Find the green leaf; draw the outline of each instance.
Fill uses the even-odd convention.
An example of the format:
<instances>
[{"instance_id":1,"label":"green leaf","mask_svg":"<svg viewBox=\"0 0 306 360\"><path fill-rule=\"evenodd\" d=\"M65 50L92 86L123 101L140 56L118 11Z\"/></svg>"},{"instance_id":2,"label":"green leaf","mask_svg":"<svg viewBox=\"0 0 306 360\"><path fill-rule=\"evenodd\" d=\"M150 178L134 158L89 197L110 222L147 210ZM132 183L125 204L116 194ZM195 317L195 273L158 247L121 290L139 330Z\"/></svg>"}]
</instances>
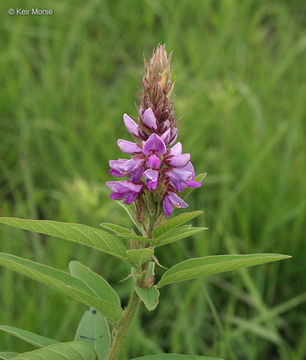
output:
<instances>
[{"instance_id":1,"label":"green leaf","mask_svg":"<svg viewBox=\"0 0 306 360\"><path fill-rule=\"evenodd\" d=\"M162 246L185 238L191 236L200 232L204 230L207 230L209 228L201 227L182 226L175 229L169 233L161 237L156 244L156 247Z\"/></svg>"},{"instance_id":2,"label":"green leaf","mask_svg":"<svg viewBox=\"0 0 306 360\"><path fill-rule=\"evenodd\" d=\"M194 258L184 261L173 266L164 273L158 285L161 287L165 285L182 281L204 277L205 276L242 268L261 264L290 258L291 256L276 254L249 254L247 255L228 255L210 256L199 258Z\"/></svg>"},{"instance_id":3,"label":"green leaf","mask_svg":"<svg viewBox=\"0 0 306 360\"><path fill-rule=\"evenodd\" d=\"M132 359L133 360L222 360L224 359L213 357L202 356L194 355L190 355L174 354L166 353L168 354L163 354L149 355Z\"/></svg>"},{"instance_id":4,"label":"green leaf","mask_svg":"<svg viewBox=\"0 0 306 360\"><path fill-rule=\"evenodd\" d=\"M58 341L48 338L39 335L26 330L21 329L10 326L4 325L0 325L0 330L1 330L10 334L20 339L37 347L42 347L57 343L58 343Z\"/></svg>"},{"instance_id":5,"label":"green leaf","mask_svg":"<svg viewBox=\"0 0 306 360\"><path fill-rule=\"evenodd\" d=\"M11 359L22 360L36 360L40 359L45 360L93 360L97 359L96 351L84 342L76 341L74 342L70 342L54 344L37 350L24 353L18 355Z\"/></svg>"},{"instance_id":6,"label":"green leaf","mask_svg":"<svg viewBox=\"0 0 306 360\"><path fill-rule=\"evenodd\" d=\"M33 220L14 218L0 217L0 223L23 229L37 232L75 242L104 252L122 259L124 258L126 248L120 240L110 233L94 228L85 225L44 220Z\"/></svg>"},{"instance_id":7,"label":"green leaf","mask_svg":"<svg viewBox=\"0 0 306 360\"><path fill-rule=\"evenodd\" d=\"M110 230L116 234L123 234L125 233L130 234L131 232L132 231L120 225L115 224L111 223L103 223L99 225L101 226L109 230Z\"/></svg>"},{"instance_id":8,"label":"green leaf","mask_svg":"<svg viewBox=\"0 0 306 360\"><path fill-rule=\"evenodd\" d=\"M195 190L195 188L186 188L186 189L182 191L179 195L182 199L185 199L189 194ZM201 173L199 174L195 177L194 181L199 182L201 182L202 183L207 174L208 173Z\"/></svg>"},{"instance_id":9,"label":"green leaf","mask_svg":"<svg viewBox=\"0 0 306 360\"><path fill-rule=\"evenodd\" d=\"M93 307L101 312L105 316L112 321L115 322L120 319L122 311L121 307L111 302L96 297L92 289L88 287L85 283L65 272L25 259L13 255L2 253L0 253L0 264L8 268L44 284L45 285L73 298L74 299L82 303Z\"/></svg>"},{"instance_id":10,"label":"green leaf","mask_svg":"<svg viewBox=\"0 0 306 360\"><path fill-rule=\"evenodd\" d=\"M121 237L126 239L133 240L140 242L151 243L153 242L153 240L146 237L137 235L130 232L129 234L125 233L117 234L117 236Z\"/></svg>"},{"instance_id":11,"label":"green leaf","mask_svg":"<svg viewBox=\"0 0 306 360\"><path fill-rule=\"evenodd\" d=\"M91 308L84 313L78 327L76 335L75 340L79 340L85 342L95 349L97 353L99 360L103 360L107 359L108 354L111 342L111 336L108 324L104 316L94 309Z\"/></svg>"},{"instance_id":12,"label":"green leaf","mask_svg":"<svg viewBox=\"0 0 306 360\"><path fill-rule=\"evenodd\" d=\"M139 231L142 232L135 215L132 209L133 209L132 206L134 205L127 205L120 201L116 201L117 204L122 207L129 216L132 221Z\"/></svg>"},{"instance_id":13,"label":"green leaf","mask_svg":"<svg viewBox=\"0 0 306 360\"><path fill-rule=\"evenodd\" d=\"M70 272L73 277L77 278L86 284L93 292L97 297L111 302L117 305L121 305L120 299L116 292L104 278L98 274L94 272L89 268L77 261L71 261L69 264L69 268Z\"/></svg>"},{"instance_id":14,"label":"green leaf","mask_svg":"<svg viewBox=\"0 0 306 360\"><path fill-rule=\"evenodd\" d=\"M144 304L146 308L150 311L154 310L157 306L159 301L159 292L156 286L151 287L146 289L144 289L138 286L136 286L135 289L137 294L141 300Z\"/></svg>"},{"instance_id":15,"label":"green leaf","mask_svg":"<svg viewBox=\"0 0 306 360\"><path fill-rule=\"evenodd\" d=\"M143 249L135 249L127 250L126 252L127 256L131 262L139 268L140 266L146 262L153 256L154 252L154 250L149 248L145 248Z\"/></svg>"},{"instance_id":16,"label":"green leaf","mask_svg":"<svg viewBox=\"0 0 306 360\"><path fill-rule=\"evenodd\" d=\"M152 234L154 238L158 238L172 230L180 225L181 225L190 220L202 214L204 212L202 211L191 211L193 212L189 212L181 214L169 220L164 222L154 229L153 233Z\"/></svg>"},{"instance_id":17,"label":"green leaf","mask_svg":"<svg viewBox=\"0 0 306 360\"><path fill-rule=\"evenodd\" d=\"M17 356L18 354L19 356L19 353L13 352L0 352L0 359L5 360L7 360Z\"/></svg>"}]
</instances>

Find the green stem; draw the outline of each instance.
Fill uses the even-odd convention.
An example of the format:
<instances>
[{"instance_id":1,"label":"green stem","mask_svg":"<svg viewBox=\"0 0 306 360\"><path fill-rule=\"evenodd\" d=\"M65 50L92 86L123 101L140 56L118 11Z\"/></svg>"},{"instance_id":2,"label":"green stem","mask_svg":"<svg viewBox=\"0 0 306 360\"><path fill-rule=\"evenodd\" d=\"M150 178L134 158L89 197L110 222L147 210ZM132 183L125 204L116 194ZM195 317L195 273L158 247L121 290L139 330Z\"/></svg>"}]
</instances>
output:
<instances>
[{"instance_id":1,"label":"green stem","mask_svg":"<svg viewBox=\"0 0 306 360\"><path fill-rule=\"evenodd\" d=\"M117 360L122 347L127 337L130 328L137 310L140 302L140 300L134 289L129 302L122 319L120 326L116 335L113 341L112 347L111 347L109 355L108 360Z\"/></svg>"},{"instance_id":2,"label":"green stem","mask_svg":"<svg viewBox=\"0 0 306 360\"><path fill-rule=\"evenodd\" d=\"M132 294L127 307L123 314L123 316L120 322L118 330L112 344L108 358L108 360L117 360L120 353L122 347L126 339L139 305L140 304L140 300L138 296L134 287ZM155 224L157 213L157 209L154 210L154 215L150 217L149 225L149 229L146 235L150 238ZM135 286L141 286L142 278L137 280ZM148 268L148 262L142 266L142 271Z\"/></svg>"}]
</instances>

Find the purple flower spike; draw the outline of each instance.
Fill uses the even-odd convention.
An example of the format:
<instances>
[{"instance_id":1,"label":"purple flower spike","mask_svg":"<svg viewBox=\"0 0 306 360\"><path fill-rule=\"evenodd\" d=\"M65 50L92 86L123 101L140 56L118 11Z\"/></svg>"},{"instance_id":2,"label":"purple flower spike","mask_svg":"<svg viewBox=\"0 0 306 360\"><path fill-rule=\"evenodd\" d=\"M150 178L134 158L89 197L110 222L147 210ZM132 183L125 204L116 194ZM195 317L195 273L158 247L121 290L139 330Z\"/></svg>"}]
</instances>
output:
<instances>
[{"instance_id":1,"label":"purple flower spike","mask_svg":"<svg viewBox=\"0 0 306 360\"><path fill-rule=\"evenodd\" d=\"M148 108L143 114L143 122L148 128L152 129L157 130L158 126L157 125L157 121L153 111L151 108Z\"/></svg>"},{"instance_id":2,"label":"purple flower spike","mask_svg":"<svg viewBox=\"0 0 306 360\"><path fill-rule=\"evenodd\" d=\"M123 117L124 123L126 127L130 134L131 134L137 137L139 136L138 126L134 120L129 116L126 114L124 114Z\"/></svg>"},{"instance_id":3,"label":"purple flower spike","mask_svg":"<svg viewBox=\"0 0 306 360\"><path fill-rule=\"evenodd\" d=\"M149 169L144 172L144 176L146 180L147 186L149 190L156 190L158 184L158 180L159 172L160 171L156 170Z\"/></svg>"},{"instance_id":4,"label":"purple flower spike","mask_svg":"<svg viewBox=\"0 0 306 360\"><path fill-rule=\"evenodd\" d=\"M128 154L142 153L141 152L141 148L136 144L132 142L126 140L120 139L117 142L118 146L120 149L122 151Z\"/></svg>"},{"instance_id":5,"label":"purple flower spike","mask_svg":"<svg viewBox=\"0 0 306 360\"><path fill-rule=\"evenodd\" d=\"M175 192L171 191L167 191L167 192L164 197L163 202L163 207L165 215L167 218L171 216L172 214L172 210L173 206L177 207L178 208L184 208L188 207L188 204L179 197Z\"/></svg>"},{"instance_id":6,"label":"purple flower spike","mask_svg":"<svg viewBox=\"0 0 306 360\"><path fill-rule=\"evenodd\" d=\"M152 155L150 155L148 159L148 166L152 169L158 169L160 167L161 163L161 162L158 156L154 154Z\"/></svg>"},{"instance_id":7,"label":"purple flower spike","mask_svg":"<svg viewBox=\"0 0 306 360\"><path fill-rule=\"evenodd\" d=\"M162 155L166 152L166 146L164 142L161 137L156 134L153 134L144 142L142 150L145 155L153 154Z\"/></svg>"},{"instance_id":8,"label":"purple flower spike","mask_svg":"<svg viewBox=\"0 0 306 360\"><path fill-rule=\"evenodd\" d=\"M125 180L121 181L110 181L106 182L106 184L112 191L110 197L115 200L119 200L124 199L124 203L129 204L131 204L136 198L142 189L143 185L141 184L133 184L132 182Z\"/></svg>"}]
</instances>

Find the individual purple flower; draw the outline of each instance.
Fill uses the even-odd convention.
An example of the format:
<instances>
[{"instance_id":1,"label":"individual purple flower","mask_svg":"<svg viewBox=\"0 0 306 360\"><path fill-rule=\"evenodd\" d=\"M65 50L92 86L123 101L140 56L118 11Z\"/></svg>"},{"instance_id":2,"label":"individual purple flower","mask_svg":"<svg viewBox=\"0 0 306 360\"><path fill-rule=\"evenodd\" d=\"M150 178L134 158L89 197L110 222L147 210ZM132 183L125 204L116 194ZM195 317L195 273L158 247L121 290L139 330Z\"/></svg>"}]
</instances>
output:
<instances>
[{"instance_id":1,"label":"individual purple flower","mask_svg":"<svg viewBox=\"0 0 306 360\"><path fill-rule=\"evenodd\" d=\"M112 191L111 195L109 196L114 200L120 200L125 199L122 201L126 204L131 204L136 198L141 191L143 187L143 184L135 184L131 182L126 180L121 180L123 181L110 181L106 182L106 184Z\"/></svg>"},{"instance_id":2,"label":"individual purple flower","mask_svg":"<svg viewBox=\"0 0 306 360\"><path fill-rule=\"evenodd\" d=\"M152 129L157 130L158 128L158 126L156 118L154 113L151 107L149 107L149 108L145 110L143 114L142 121L149 129Z\"/></svg>"},{"instance_id":3,"label":"individual purple flower","mask_svg":"<svg viewBox=\"0 0 306 360\"><path fill-rule=\"evenodd\" d=\"M136 158L136 156L131 159L125 159L111 160L110 159L109 164L111 168L110 172L112 176L121 177L129 176L132 182L136 183L139 182L143 174L144 170L144 165L145 161L146 160L141 157Z\"/></svg>"},{"instance_id":4,"label":"individual purple flower","mask_svg":"<svg viewBox=\"0 0 306 360\"><path fill-rule=\"evenodd\" d=\"M173 207L181 208L185 208L189 205L184 201L173 191L168 190L164 196L163 201L163 207L164 213L167 218L171 216L172 215Z\"/></svg>"},{"instance_id":5,"label":"individual purple flower","mask_svg":"<svg viewBox=\"0 0 306 360\"><path fill-rule=\"evenodd\" d=\"M129 116L126 114L125 113L123 117L124 123L125 125L130 134L135 136L138 137L139 137L139 128L135 121Z\"/></svg>"},{"instance_id":6,"label":"individual purple flower","mask_svg":"<svg viewBox=\"0 0 306 360\"><path fill-rule=\"evenodd\" d=\"M148 169L144 172L144 178L145 176L147 186L150 191L155 190L156 190L158 183L159 172L158 170Z\"/></svg>"},{"instance_id":7,"label":"individual purple flower","mask_svg":"<svg viewBox=\"0 0 306 360\"><path fill-rule=\"evenodd\" d=\"M119 149L125 153L130 154L141 153L141 147L135 143L126 140L120 139L119 138L117 142Z\"/></svg>"}]
</instances>

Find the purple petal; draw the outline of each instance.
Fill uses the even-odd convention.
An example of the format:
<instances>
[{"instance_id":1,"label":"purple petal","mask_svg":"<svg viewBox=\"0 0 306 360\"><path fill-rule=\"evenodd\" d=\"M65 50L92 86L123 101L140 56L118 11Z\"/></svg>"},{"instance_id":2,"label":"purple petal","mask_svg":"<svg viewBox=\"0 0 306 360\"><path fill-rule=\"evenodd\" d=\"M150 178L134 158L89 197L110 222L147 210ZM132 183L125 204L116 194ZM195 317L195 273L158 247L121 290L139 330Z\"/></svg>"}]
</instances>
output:
<instances>
[{"instance_id":1,"label":"purple petal","mask_svg":"<svg viewBox=\"0 0 306 360\"><path fill-rule=\"evenodd\" d=\"M182 191L188 187L186 183L187 182L181 181L176 181L171 179L170 182L170 183L176 190L180 192Z\"/></svg>"},{"instance_id":2,"label":"purple petal","mask_svg":"<svg viewBox=\"0 0 306 360\"><path fill-rule=\"evenodd\" d=\"M119 200L123 199L125 195L124 193L119 193L113 192L110 194L110 198L114 200Z\"/></svg>"},{"instance_id":3,"label":"purple petal","mask_svg":"<svg viewBox=\"0 0 306 360\"><path fill-rule=\"evenodd\" d=\"M144 172L144 176L146 180L147 185L149 190L156 190L158 182L159 171L157 170L156 170L149 169Z\"/></svg>"},{"instance_id":4,"label":"purple petal","mask_svg":"<svg viewBox=\"0 0 306 360\"><path fill-rule=\"evenodd\" d=\"M135 170L143 165L144 161L144 159L136 159L132 158L121 164L119 164L118 169L119 170L123 172L128 173L135 171Z\"/></svg>"},{"instance_id":5,"label":"purple petal","mask_svg":"<svg viewBox=\"0 0 306 360\"><path fill-rule=\"evenodd\" d=\"M128 205L130 205L136 198L138 194L137 192L131 192L127 193L127 194L123 202Z\"/></svg>"},{"instance_id":6,"label":"purple petal","mask_svg":"<svg viewBox=\"0 0 306 360\"><path fill-rule=\"evenodd\" d=\"M143 122L148 128L157 130L158 126L157 125L157 121L153 111L151 108L148 108L143 114Z\"/></svg>"},{"instance_id":7,"label":"purple petal","mask_svg":"<svg viewBox=\"0 0 306 360\"><path fill-rule=\"evenodd\" d=\"M120 193L125 193L130 191L137 192L137 193L140 192L143 186L142 184L135 184L127 180L123 180L121 181L110 181L106 182L106 184L112 191Z\"/></svg>"},{"instance_id":8,"label":"purple petal","mask_svg":"<svg viewBox=\"0 0 306 360\"><path fill-rule=\"evenodd\" d=\"M188 207L188 204L179 197L178 195L171 191L168 191L169 199L173 206L175 206L179 208L184 208Z\"/></svg>"},{"instance_id":9,"label":"purple petal","mask_svg":"<svg viewBox=\"0 0 306 360\"><path fill-rule=\"evenodd\" d=\"M120 172L114 169L111 169L110 172L111 175L117 177L125 177L125 174L123 174Z\"/></svg>"},{"instance_id":10,"label":"purple petal","mask_svg":"<svg viewBox=\"0 0 306 360\"><path fill-rule=\"evenodd\" d=\"M201 182L197 182L193 180L188 180L190 181L186 181L186 185L189 187L194 188L198 188L202 186L202 183Z\"/></svg>"},{"instance_id":11,"label":"purple petal","mask_svg":"<svg viewBox=\"0 0 306 360\"><path fill-rule=\"evenodd\" d=\"M144 171L144 167L143 166L139 168L134 171L131 175L131 176L130 180L134 183L135 183L139 182L142 176Z\"/></svg>"},{"instance_id":12,"label":"purple petal","mask_svg":"<svg viewBox=\"0 0 306 360\"><path fill-rule=\"evenodd\" d=\"M134 120L129 116L126 114L124 114L123 117L124 123L126 127L130 134L137 136L139 136L138 127L138 126Z\"/></svg>"},{"instance_id":13,"label":"purple petal","mask_svg":"<svg viewBox=\"0 0 306 360\"><path fill-rule=\"evenodd\" d=\"M169 171L167 171L168 177L174 180L175 181L185 181L192 180L192 172L190 171L188 171L183 168L173 168Z\"/></svg>"},{"instance_id":14,"label":"purple petal","mask_svg":"<svg viewBox=\"0 0 306 360\"><path fill-rule=\"evenodd\" d=\"M174 166L172 167L182 168L186 166L190 160L190 154L186 153L188 154L183 154L171 156L166 160L169 165Z\"/></svg>"},{"instance_id":15,"label":"purple petal","mask_svg":"<svg viewBox=\"0 0 306 360\"><path fill-rule=\"evenodd\" d=\"M166 194L163 199L163 207L164 213L166 217L167 218L171 216L172 214L172 209L173 211L172 205L169 199L169 196Z\"/></svg>"},{"instance_id":16,"label":"purple petal","mask_svg":"<svg viewBox=\"0 0 306 360\"><path fill-rule=\"evenodd\" d=\"M173 128L171 134L171 139L169 144L167 145L170 146L176 141L177 137L177 128Z\"/></svg>"},{"instance_id":17,"label":"purple petal","mask_svg":"<svg viewBox=\"0 0 306 360\"><path fill-rule=\"evenodd\" d=\"M126 140L120 139L117 142L118 146L121 150L122 151L129 154L139 153L141 152L141 148L136 144L132 142Z\"/></svg>"},{"instance_id":18,"label":"purple petal","mask_svg":"<svg viewBox=\"0 0 306 360\"><path fill-rule=\"evenodd\" d=\"M161 135L161 137L166 145L167 144L170 142L170 137L171 129L169 128L168 130Z\"/></svg>"},{"instance_id":19,"label":"purple petal","mask_svg":"<svg viewBox=\"0 0 306 360\"><path fill-rule=\"evenodd\" d=\"M152 169L158 169L160 166L161 162L158 156L154 154L152 155L150 155L147 162L149 167Z\"/></svg>"},{"instance_id":20,"label":"purple petal","mask_svg":"<svg viewBox=\"0 0 306 360\"><path fill-rule=\"evenodd\" d=\"M166 146L164 142L161 137L156 134L153 134L144 142L142 150L145 155L149 155L151 153L155 153L159 155L163 155L166 151Z\"/></svg>"},{"instance_id":21,"label":"purple petal","mask_svg":"<svg viewBox=\"0 0 306 360\"><path fill-rule=\"evenodd\" d=\"M171 148L169 152L171 156L172 155L178 155L182 153L182 144L179 142Z\"/></svg>"}]
</instances>

